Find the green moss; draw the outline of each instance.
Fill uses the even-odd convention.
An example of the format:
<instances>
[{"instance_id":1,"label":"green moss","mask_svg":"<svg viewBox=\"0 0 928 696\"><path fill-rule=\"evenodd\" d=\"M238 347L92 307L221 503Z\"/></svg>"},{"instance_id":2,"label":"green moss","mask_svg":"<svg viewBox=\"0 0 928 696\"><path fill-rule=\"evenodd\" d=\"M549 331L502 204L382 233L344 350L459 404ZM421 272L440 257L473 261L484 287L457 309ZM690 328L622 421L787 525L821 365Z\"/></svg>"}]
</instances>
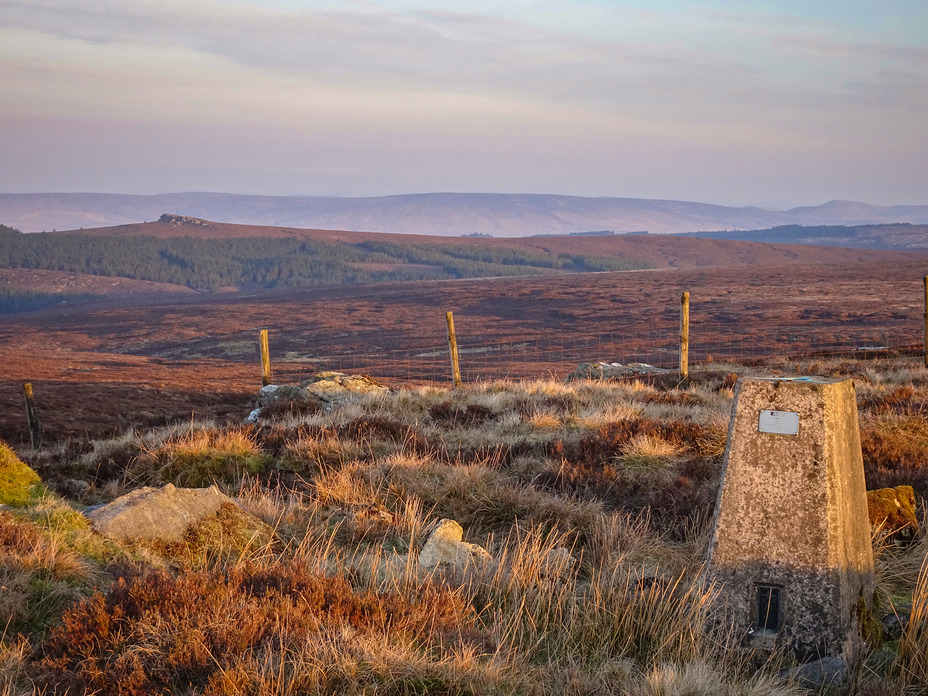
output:
<instances>
[{"instance_id":1,"label":"green moss","mask_svg":"<svg viewBox=\"0 0 928 696\"><path fill-rule=\"evenodd\" d=\"M212 449L205 452L189 454L185 453L175 455L172 461L161 472L161 480L182 486L203 487L218 482L235 483L241 480L243 476L258 474L274 464L274 459L268 455L259 453L236 453Z\"/></svg>"},{"instance_id":2,"label":"green moss","mask_svg":"<svg viewBox=\"0 0 928 696\"><path fill-rule=\"evenodd\" d=\"M12 449L0 441L0 504L20 507L35 501L45 493L38 474L20 460Z\"/></svg>"},{"instance_id":3,"label":"green moss","mask_svg":"<svg viewBox=\"0 0 928 696\"><path fill-rule=\"evenodd\" d=\"M880 599L878 593L874 592L872 596L870 606L862 594L858 597L856 611L860 627L862 637L871 650L877 650L883 645L883 630L880 618Z\"/></svg>"}]
</instances>

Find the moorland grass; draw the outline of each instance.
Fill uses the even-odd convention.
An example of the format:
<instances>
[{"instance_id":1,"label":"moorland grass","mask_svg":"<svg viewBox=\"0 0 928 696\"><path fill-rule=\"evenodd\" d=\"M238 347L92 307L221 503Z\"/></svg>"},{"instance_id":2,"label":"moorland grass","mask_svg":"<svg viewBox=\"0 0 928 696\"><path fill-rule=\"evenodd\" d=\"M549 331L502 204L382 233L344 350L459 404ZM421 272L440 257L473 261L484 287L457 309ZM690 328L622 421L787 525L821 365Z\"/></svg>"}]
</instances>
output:
<instances>
[{"instance_id":1,"label":"moorland grass","mask_svg":"<svg viewBox=\"0 0 928 696\"><path fill-rule=\"evenodd\" d=\"M685 390L636 383L489 382L455 390L417 386L327 411L279 409L254 427L193 423L173 429L129 433L113 441L70 445L30 459L42 474L58 470L84 479L79 502L104 501L138 485L217 483L273 531L261 539L222 521L193 530L181 546L106 543L90 532L71 503L53 496L15 516L6 514L0 567L17 597L0 606L10 624L0 644L0 688L11 694L45 688L49 694L98 689L103 693L240 694L244 693L449 694L710 694L787 696L801 690L774 677L788 656L747 656L713 619L717 589L706 583L703 571L734 380L751 369L726 364L694 378ZM855 376L868 485L887 480L913 485L922 510L928 488L923 404L928 400L928 372L911 362L816 361L773 369ZM905 548L875 539L878 585L882 606L914 607L903 639L882 647L843 691L876 696L911 694L926 690L925 539ZM420 573L415 557L432 525L443 516L462 523L466 540L486 546L494 560L467 570ZM37 591L34 575L55 580L58 592Z\"/></svg>"}]
</instances>

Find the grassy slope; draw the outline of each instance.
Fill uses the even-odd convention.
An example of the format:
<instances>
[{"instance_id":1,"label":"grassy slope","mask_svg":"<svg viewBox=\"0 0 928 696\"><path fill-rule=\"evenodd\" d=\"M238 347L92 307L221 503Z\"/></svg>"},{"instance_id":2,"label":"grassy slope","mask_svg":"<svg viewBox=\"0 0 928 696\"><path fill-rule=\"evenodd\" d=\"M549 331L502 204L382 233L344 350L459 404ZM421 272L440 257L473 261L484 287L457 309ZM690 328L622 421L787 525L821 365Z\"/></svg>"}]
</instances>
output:
<instances>
[{"instance_id":1,"label":"grassy slope","mask_svg":"<svg viewBox=\"0 0 928 696\"><path fill-rule=\"evenodd\" d=\"M772 679L785 658L749 662L718 634L702 631L712 615L714 592L700 583L735 375L749 370L732 365L697 374L694 386L682 391L632 384L485 383L456 391L434 388L402 390L325 413L287 406L266 412L258 427L196 423L93 442L74 441L27 458L61 496L0 516L2 585L11 589L0 603L11 619L0 652L0 693L21 693L29 679L73 693L92 687L103 693L354 693L791 694L799 691ZM912 361L895 363L842 361L771 365L769 371L853 376L857 384L868 487L910 483L923 503L928 492L927 372ZM72 507L111 499L130 488L169 481L188 486L216 480L276 531L276 540L258 539L229 516L192 531L184 544L169 546L117 545L95 537ZM892 694L928 686L924 637L913 629L901 645L874 652L853 686L868 694ZM497 559L483 569L421 577L414 560L432 524L444 516L462 523L466 540L484 545ZM911 597L928 542L904 550L876 545L879 589L886 603ZM572 563L553 549L568 548ZM923 586L916 611L928 598Z\"/></svg>"}]
</instances>

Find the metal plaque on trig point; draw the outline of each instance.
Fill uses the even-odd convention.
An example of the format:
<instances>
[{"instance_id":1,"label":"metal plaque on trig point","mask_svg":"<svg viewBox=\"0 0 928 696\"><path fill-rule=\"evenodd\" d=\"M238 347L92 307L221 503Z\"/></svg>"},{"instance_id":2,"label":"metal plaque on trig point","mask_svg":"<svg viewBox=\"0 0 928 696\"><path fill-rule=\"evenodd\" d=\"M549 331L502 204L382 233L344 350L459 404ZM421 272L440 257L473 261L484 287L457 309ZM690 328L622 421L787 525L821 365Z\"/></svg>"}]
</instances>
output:
<instances>
[{"instance_id":1,"label":"metal plaque on trig point","mask_svg":"<svg viewBox=\"0 0 928 696\"><path fill-rule=\"evenodd\" d=\"M798 435L799 429L799 416L798 412L768 410L761 410L759 414L758 425L758 431L768 433L790 435Z\"/></svg>"}]
</instances>

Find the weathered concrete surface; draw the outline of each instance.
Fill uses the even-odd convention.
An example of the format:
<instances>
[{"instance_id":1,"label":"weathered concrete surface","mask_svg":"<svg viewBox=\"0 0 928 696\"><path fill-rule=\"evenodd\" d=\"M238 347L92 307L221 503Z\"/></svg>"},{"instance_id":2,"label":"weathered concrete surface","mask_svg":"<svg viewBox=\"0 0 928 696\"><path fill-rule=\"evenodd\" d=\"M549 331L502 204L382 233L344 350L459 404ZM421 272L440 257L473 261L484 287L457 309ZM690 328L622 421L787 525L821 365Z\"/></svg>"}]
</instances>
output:
<instances>
[{"instance_id":1,"label":"weathered concrete surface","mask_svg":"<svg viewBox=\"0 0 928 696\"><path fill-rule=\"evenodd\" d=\"M170 483L161 488L142 487L90 512L91 527L99 533L114 539L127 540L178 542L182 540L186 531L209 516L216 514L223 503L235 503L231 499L220 492L216 486L199 489L177 489Z\"/></svg>"},{"instance_id":2,"label":"weathered concrete surface","mask_svg":"<svg viewBox=\"0 0 928 696\"><path fill-rule=\"evenodd\" d=\"M873 589L873 563L855 394L852 381L823 378L741 378L736 385L710 555L710 575L723 586L722 595L728 618L740 633L763 642L787 643L800 657L839 657L853 663L860 654L858 609L869 607ZM763 630L758 617L761 586L780 588L780 620L774 630ZM777 422L787 423L799 418L795 434L761 431L778 429Z\"/></svg>"},{"instance_id":3,"label":"weathered concrete surface","mask_svg":"<svg viewBox=\"0 0 928 696\"><path fill-rule=\"evenodd\" d=\"M883 532L891 539L901 541L913 541L918 534L919 526L915 505L914 491L911 486L898 486L894 488L879 489L867 492L867 501L870 524L875 529L879 528Z\"/></svg>"},{"instance_id":4,"label":"weathered concrete surface","mask_svg":"<svg viewBox=\"0 0 928 696\"><path fill-rule=\"evenodd\" d=\"M456 521L448 519L441 519L426 542L419 554L419 567L423 570L431 570L443 566L460 570L487 562L491 558L489 553L479 545L463 542L463 529Z\"/></svg>"}]
</instances>

